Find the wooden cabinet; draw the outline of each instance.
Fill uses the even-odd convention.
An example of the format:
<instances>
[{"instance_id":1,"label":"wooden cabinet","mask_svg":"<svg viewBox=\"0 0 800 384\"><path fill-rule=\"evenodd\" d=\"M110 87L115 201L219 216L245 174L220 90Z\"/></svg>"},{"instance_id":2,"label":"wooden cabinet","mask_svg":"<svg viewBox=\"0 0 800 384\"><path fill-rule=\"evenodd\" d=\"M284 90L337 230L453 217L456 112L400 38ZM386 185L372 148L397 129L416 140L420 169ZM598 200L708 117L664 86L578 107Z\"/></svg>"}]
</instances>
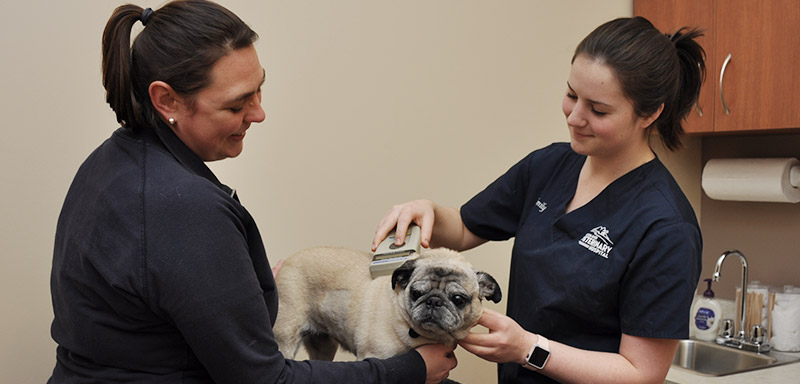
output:
<instances>
[{"instance_id":1,"label":"wooden cabinet","mask_svg":"<svg viewBox=\"0 0 800 384\"><path fill-rule=\"evenodd\" d=\"M713 81L715 71L714 66L714 31L715 7L716 0L698 0L676 1L650 0L635 0L634 5L634 14L648 19L663 33L673 33L683 26L696 27L704 30L704 36L699 38L698 42L702 45L706 53L706 80L702 88L696 108L690 113L684 126L686 132L712 132L714 128L714 113L715 95Z\"/></svg>"},{"instance_id":2,"label":"wooden cabinet","mask_svg":"<svg viewBox=\"0 0 800 384\"><path fill-rule=\"evenodd\" d=\"M646 17L662 32L672 33L682 26L698 27L705 30L705 36L699 40L706 52L707 75L698 104L702 117L695 109L684 126L689 133L733 132L777 130L782 131L800 129L800 0L634 0L634 14Z\"/></svg>"}]
</instances>

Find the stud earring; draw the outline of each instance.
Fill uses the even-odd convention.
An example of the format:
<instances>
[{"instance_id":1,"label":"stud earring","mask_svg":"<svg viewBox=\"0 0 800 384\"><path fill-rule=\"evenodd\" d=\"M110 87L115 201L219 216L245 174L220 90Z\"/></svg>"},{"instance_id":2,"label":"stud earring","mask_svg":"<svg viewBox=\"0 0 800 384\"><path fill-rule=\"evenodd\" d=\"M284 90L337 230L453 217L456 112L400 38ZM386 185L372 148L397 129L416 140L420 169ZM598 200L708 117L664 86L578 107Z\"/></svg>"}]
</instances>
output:
<instances>
[{"instance_id":1,"label":"stud earring","mask_svg":"<svg viewBox=\"0 0 800 384\"><path fill-rule=\"evenodd\" d=\"M171 116L168 120L169 124L172 126L174 126L176 122L176 120L172 117Z\"/></svg>"}]
</instances>

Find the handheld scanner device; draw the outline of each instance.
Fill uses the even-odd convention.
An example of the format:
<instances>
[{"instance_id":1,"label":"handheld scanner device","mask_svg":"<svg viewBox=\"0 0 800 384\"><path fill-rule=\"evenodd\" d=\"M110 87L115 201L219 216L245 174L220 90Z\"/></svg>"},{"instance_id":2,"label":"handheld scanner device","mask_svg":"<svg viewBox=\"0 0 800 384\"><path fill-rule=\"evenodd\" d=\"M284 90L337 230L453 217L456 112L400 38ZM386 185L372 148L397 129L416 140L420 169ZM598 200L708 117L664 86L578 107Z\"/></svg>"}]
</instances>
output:
<instances>
[{"instance_id":1,"label":"handheld scanner device","mask_svg":"<svg viewBox=\"0 0 800 384\"><path fill-rule=\"evenodd\" d=\"M395 269L401 265L406 261L417 257L420 250L420 228L416 225L412 224L407 228L404 244L399 246L394 243L396 235L394 230L379 244L374 254L370 266L370 272L373 278L385 275L391 275Z\"/></svg>"}]
</instances>

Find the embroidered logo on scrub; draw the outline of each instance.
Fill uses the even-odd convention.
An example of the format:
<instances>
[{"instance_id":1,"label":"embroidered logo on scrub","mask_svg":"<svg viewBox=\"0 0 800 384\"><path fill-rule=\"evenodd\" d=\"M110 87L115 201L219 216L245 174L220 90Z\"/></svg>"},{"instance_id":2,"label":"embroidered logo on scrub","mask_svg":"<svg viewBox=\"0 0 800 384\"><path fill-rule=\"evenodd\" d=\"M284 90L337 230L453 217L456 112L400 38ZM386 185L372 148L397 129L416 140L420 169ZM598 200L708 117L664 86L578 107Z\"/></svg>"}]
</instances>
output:
<instances>
[{"instance_id":1,"label":"embroidered logo on scrub","mask_svg":"<svg viewBox=\"0 0 800 384\"><path fill-rule=\"evenodd\" d=\"M538 209L540 213L544 211L547 207L547 203L542 201L538 199L537 200L535 204Z\"/></svg>"},{"instance_id":2,"label":"embroidered logo on scrub","mask_svg":"<svg viewBox=\"0 0 800 384\"><path fill-rule=\"evenodd\" d=\"M599 226L594 228L584 235L578 242L578 244L604 258L608 258L614 244L608 236L609 230L603 226Z\"/></svg>"}]
</instances>

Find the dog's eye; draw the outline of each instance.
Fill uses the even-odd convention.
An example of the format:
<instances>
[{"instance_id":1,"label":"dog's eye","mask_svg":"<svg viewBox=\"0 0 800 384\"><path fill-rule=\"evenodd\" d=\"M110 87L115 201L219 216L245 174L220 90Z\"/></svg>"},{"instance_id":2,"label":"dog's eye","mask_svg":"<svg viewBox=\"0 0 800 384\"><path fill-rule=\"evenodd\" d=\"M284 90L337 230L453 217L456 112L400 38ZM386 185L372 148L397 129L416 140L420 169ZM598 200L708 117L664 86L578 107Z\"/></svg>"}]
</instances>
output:
<instances>
[{"instance_id":1,"label":"dog's eye","mask_svg":"<svg viewBox=\"0 0 800 384\"><path fill-rule=\"evenodd\" d=\"M414 301L417 301L421 296L422 298L423 293L420 291L412 289L410 292L411 299Z\"/></svg>"},{"instance_id":2,"label":"dog's eye","mask_svg":"<svg viewBox=\"0 0 800 384\"><path fill-rule=\"evenodd\" d=\"M461 295L456 294L451 297L451 301L455 306L459 308L463 308L467 303L467 298Z\"/></svg>"}]
</instances>

